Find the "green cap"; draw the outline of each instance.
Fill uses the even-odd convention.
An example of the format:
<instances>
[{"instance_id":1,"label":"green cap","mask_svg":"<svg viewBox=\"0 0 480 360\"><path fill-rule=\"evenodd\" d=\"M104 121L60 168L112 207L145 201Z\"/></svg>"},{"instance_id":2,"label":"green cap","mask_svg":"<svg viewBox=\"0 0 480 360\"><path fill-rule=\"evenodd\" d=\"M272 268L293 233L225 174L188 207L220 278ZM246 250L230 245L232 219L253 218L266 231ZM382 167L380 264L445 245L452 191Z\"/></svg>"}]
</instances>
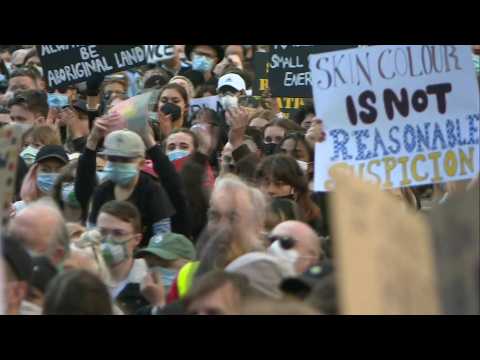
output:
<instances>
[{"instance_id":1,"label":"green cap","mask_svg":"<svg viewBox=\"0 0 480 360\"><path fill-rule=\"evenodd\" d=\"M174 233L170 233L163 235L157 235L151 238L148 247L142 249L137 252L136 257L141 257L147 253L155 255L167 261L173 261L181 258L183 259L194 260L196 255L195 247L191 241L183 235Z\"/></svg>"}]
</instances>

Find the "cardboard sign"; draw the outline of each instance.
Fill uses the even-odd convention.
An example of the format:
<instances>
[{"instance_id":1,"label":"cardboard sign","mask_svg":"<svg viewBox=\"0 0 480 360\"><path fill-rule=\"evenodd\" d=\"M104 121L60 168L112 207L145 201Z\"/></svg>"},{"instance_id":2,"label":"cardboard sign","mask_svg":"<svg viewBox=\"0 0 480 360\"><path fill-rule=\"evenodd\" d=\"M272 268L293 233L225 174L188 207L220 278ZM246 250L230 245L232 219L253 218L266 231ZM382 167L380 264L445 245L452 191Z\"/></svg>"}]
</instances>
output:
<instances>
[{"instance_id":1,"label":"cardboard sign","mask_svg":"<svg viewBox=\"0 0 480 360\"><path fill-rule=\"evenodd\" d=\"M269 79L268 75L270 66L269 61L269 54L264 52L256 52L254 58L255 80L252 87L254 97L255 96L260 96L264 90L269 89ZM275 99L279 111L282 112L287 119L292 118L297 111L304 106L304 98L279 97Z\"/></svg>"},{"instance_id":2,"label":"cardboard sign","mask_svg":"<svg viewBox=\"0 0 480 360\"><path fill-rule=\"evenodd\" d=\"M106 75L125 70L146 64L147 60L144 45L37 45L37 50L40 57L46 82L49 89L54 89L68 85L82 82L89 78L95 72Z\"/></svg>"},{"instance_id":3,"label":"cardboard sign","mask_svg":"<svg viewBox=\"0 0 480 360\"><path fill-rule=\"evenodd\" d=\"M479 171L480 116L478 84L474 72L470 47L461 45L386 45L314 55L310 58L316 115L323 120L327 133L327 141L316 145L315 172L315 191L328 191L335 187L330 176L335 167L347 168L365 180L381 183L383 188L395 188L467 179L474 177Z\"/></svg>"},{"instance_id":4,"label":"cardboard sign","mask_svg":"<svg viewBox=\"0 0 480 360\"><path fill-rule=\"evenodd\" d=\"M311 76L308 61L308 55L314 54L352 48L357 45L270 45L269 61L270 65L269 70L269 80L272 96L277 97L312 98Z\"/></svg>"},{"instance_id":5,"label":"cardboard sign","mask_svg":"<svg viewBox=\"0 0 480 360\"><path fill-rule=\"evenodd\" d=\"M0 129L0 205L0 217L1 221L0 226L0 235L8 224L11 205L14 199L15 191L15 180L18 156L21 138L21 131L19 127L12 125L8 125ZM4 287L5 282L4 277L4 269L0 262L0 315L5 314ZM1 242L0 245L0 258L3 259L2 255Z\"/></svg>"},{"instance_id":6,"label":"cardboard sign","mask_svg":"<svg viewBox=\"0 0 480 360\"><path fill-rule=\"evenodd\" d=\"M382 191L375 185L366 183L345 172L338 172L335 178L338 191L333 192L333 233L338 275L338 285L341 314L350 315L424 315L441 313L430 233L426 222L419 213L415 213L392 195Z\"/></svg>"},{"instance_id":7,"label":"cardboard sign","mask_svg":"<svg viewBox=\"0 0 480 360\"><path fill-rule=\"evenodd\" d=\"M145 45L145 50L147 57L147 64L156 64L160 62L172 59L175 55L175 45Z\"/></svg>"},{"instance_id":8,"label":"cardboard sign","mask_svg":"<svg viewBox=\"0 0 480 360\"><path fill-rule=\"evenodd\" d=\"M193 115L196 112L203 108L206 108L211 109L217 112L222 112L223 108L220 103L219 98L218 96L208 96L210 97L206 97L194 99L193 98L190 102L190 109L189 114Z\"/></svg>"},{"instance_id":9,"label":"cardboard sign","mask_svg":"<svg viewBox=\"0 0 480 360\"><path fill-rule=\"evenodd\" d=\"M429 212L428 217L432 229L442 307L446 315L480 315L479 285L480 255L480 208L480 196L479 189L477 185L474 189L454 195L443 204L434 208Z\"/></svg>"}]
</instances>

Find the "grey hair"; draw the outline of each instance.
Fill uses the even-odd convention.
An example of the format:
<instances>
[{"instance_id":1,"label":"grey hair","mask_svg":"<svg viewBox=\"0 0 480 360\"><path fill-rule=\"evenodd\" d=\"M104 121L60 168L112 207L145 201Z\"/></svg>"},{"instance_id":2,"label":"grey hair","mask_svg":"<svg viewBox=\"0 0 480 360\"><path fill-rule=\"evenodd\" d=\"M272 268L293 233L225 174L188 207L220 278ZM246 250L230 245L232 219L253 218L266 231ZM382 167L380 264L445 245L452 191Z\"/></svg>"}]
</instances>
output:
<instances>
[{"instance_id":1,"label":"grey hair","mask_svg":"<svg viewBox=\"0 0 480 360\"><path fill-rule=\"evenodd\" d=\"M40 214L46 209L56 216L58 221L57 226L54 233L54 237L50 247L50 251L52 251L58 246L64 249L66 255L70 254L70 239L68 229L62 213L58 206L50 197L45 197L29 204L28 208L33 209L37 208Z\"/></svg>"},{"instance_id":2,"label":"grey hair","mask_svg":"<svg viewBox=\"0 0 480 360\"><path fill-rule=\"evenodd\" d=\"M266 218L267 206L267 201L265 197L262 192L258 189L248 185L242 180L238 176L231 174L227 174L217 179L212 195L212 197L216 193L225 189L238 190L243 191L247 193L249 197L251 206L253 210L252 215L251 213L254 222L262 227L264 226Z\"/></svg>"}]
</instances>

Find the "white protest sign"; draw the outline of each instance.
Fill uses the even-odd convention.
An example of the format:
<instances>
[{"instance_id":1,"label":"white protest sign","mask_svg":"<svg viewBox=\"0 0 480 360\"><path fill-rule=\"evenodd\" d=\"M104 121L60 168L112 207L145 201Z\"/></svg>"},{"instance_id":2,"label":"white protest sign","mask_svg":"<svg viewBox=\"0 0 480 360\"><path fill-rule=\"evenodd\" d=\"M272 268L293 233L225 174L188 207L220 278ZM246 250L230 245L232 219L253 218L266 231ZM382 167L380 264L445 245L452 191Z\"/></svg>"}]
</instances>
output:
<instances>
[{"instance_id":1,"label":"white protest sign","mask_svg":"<svg viewBox=\"0 0 480 360\"><path fill-rule=\"evenodd\" d=\"M206 108L211 109L217 112L219 112L223 111L223 109L220 103L219 98L218 96L212 96L208 97L193 99L190 102L190 114L193 114L203 108Z\"/></svg>"},{"instance_id":2,"label":"white protest sign","mask_svg":"<svg viewBox=\"0 0 480 360\"><path fill-rule=\"evenodd\" d=\"M147 63L151 64L155 64L159 62L172 59L175 55L175 45L145 45L145 52L147 56Z\"/></svg>"},{"instance_id":3,"label":"white protest sign","mask_svg":"<svg viewBox=\"0 0 480 360\"><path fill-rule=\"evenodd\" d=\"M365 180L381 184L384 189L451 181L473 178L479 171L479 138L480 124L478 83L475 76L470 46L462 45L386 45L311 55L309 61L311 71L316 115L323 120L327 131L327 141L316 145L315 168L315 191L328 191L334 188L331 174L334 168L343 168L355 173Z\"/></svg>"}]
</instances>

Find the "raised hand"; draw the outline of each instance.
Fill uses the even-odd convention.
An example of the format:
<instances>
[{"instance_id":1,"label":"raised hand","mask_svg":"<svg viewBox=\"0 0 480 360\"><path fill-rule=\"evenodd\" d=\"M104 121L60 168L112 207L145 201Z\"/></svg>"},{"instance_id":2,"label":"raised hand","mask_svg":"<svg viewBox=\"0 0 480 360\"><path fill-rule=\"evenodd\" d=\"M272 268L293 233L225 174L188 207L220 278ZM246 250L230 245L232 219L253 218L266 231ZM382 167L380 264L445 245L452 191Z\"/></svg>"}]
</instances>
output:
<instances>
[{"instance_id":1,"label":"raised hand","mask_svg":"<svg viewBox=\"0 0 480 360\"><path fill-rule=\"evenodd\" d=\"M234 149L238 148L243 143L245 132L248 126L249 122L249 115L247 111L240 107L238 108L231 108L226 111L226 120L230 127L229 134L229 141Z\"/></svg>"}]
</instances>

